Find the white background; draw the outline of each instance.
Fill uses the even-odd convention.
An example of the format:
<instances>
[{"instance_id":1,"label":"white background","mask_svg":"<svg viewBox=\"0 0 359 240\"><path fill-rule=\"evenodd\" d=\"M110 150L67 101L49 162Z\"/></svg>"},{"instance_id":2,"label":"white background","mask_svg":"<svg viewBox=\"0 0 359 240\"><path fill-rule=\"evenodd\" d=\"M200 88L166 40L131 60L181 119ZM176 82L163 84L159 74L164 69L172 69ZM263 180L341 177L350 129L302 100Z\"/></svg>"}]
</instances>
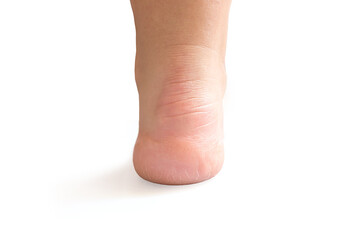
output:
<instances>
[{"instance_id":1,"label":"white background","mask_svg":"<svg viewBox=\"0 0 359 240\"><path fill-rule=\"evenodd\" d=\"M359 239L359 6L357 0L303 0L299 1L277 0L234 0L231 9L227 56L228 88L225 100L225 133L226 155L224 168L217 177L205 183L189 186L163 186L149 183L136 176L131 164L131 155L137 132L138 103L133 71L135 52L135 34L130 3L126 0L72 0L51 1L0 0L0 239L77 239L247 239Z\"/></svg>"}]
</instances>

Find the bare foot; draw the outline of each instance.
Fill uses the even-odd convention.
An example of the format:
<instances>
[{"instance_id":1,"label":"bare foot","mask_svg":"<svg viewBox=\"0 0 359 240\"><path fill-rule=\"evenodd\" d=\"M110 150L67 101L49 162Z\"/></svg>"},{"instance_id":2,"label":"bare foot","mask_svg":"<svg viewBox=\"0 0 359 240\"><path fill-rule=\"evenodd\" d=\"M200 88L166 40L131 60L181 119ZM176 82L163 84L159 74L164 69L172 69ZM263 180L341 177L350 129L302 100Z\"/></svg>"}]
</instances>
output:
<instances>
[{"instance_id":1,"label":"bare foot","mask_svg":"<svg viewBox=\"0 0 359 240\"><path fill-rule=\"evenodd\" d=\"M142 63L141 56L137 56L136 69L136 77L140 98L140 129L133 156L134 165L137 172L142 178L153 182L165 184L189 184L206 180L216 175L222 167L223 158L222 100L225 87L225 73L224 64L218 54L214 51L205 47L197 46L173 46L165 50L158 59L153 59L152 63ZM146 64L145 68L140 66Z\"/></svg>"},{"instance_id":2,"label":"bare foot","mask_svg":"<svg viewBox=\"0 0 359 240\"><path fill-rule=\"evenodd\" d=\"M220 171L223 163L223 157L222 100L225 88L225 69L224 65L228 14L231 0L131 0L135 19L137 48L136 59L136 81L139 93L140 103L140 117L139 132L133 155L134 166L138 174L143 178L150 181L163 184L188 184L200 182L213 177Z\"/></svg>"}]
</instances>

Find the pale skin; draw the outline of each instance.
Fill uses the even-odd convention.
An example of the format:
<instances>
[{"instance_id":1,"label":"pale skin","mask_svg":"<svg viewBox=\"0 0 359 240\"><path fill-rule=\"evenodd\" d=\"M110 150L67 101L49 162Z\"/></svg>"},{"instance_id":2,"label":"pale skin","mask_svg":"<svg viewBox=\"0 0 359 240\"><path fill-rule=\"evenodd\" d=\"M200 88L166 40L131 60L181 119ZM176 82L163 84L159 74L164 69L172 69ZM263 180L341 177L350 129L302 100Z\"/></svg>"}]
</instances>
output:
<instances>
[{"instance_id":1,"label":"pale skin","mask_svg":"<svg viewBox=\"0 0 359 240\"><path fill-rule=\"evenodd\" d=\"M231 0L131 0L135 20L137 49L135 68L136 81L139 93L140 105L140 112L139 133L134 149L133 160L136 171L141 177L151 182L174 185L189 184L200 182L214 177L220 170L223 164L224 155L223 146L223 125L222 101L226 83L225 64L225 57L228 16Z\"/></svg>"}]
</instances>

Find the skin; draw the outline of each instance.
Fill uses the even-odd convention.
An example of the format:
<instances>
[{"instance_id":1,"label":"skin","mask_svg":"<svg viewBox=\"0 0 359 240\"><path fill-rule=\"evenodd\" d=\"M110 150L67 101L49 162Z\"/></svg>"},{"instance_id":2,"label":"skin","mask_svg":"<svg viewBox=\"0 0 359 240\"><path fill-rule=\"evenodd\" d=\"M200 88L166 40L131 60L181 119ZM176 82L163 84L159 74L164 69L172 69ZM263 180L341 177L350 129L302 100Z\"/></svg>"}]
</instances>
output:
<instances>
[{"instance_id":1,"label":"skin","mask_svg":"<svg viewBox=\"0 0 359 240\"><path fill-rule=\"evenodd\" d=\"M135 20L137 48L135 68L135 72L140 101L140 113L139 134L135 145L133 158L135 170L143 178L150 181L163 184L188 184L200 182L213 177L220 171L223 163L223 136L222 103L226 79L224 58L225 60L227 24L230 5L230 0L131 0Z\"/></svg>"}]
</instances>

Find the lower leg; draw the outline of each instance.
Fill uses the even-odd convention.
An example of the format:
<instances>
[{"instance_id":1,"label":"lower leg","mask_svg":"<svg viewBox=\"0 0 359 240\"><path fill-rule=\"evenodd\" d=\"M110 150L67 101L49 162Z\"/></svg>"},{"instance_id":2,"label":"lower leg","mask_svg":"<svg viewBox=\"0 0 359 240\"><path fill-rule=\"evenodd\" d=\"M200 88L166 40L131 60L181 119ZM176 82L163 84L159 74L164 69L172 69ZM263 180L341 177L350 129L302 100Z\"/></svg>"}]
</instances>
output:
<instances>
[{"instance_id":1,"label":"lower leg","mask_svg":"<svg viewBox=\"0 0 359 240\"><path fill-rule=\"evenodd\" d=\"M140 125L138 138L134 150L134 166L140 176L150 181L167 184L187 184L202 181L212 177L220 170L223 160L222 98L225 86L225 72L224 63L226 40L227 23L230 0L131 0L135 19L137 38L136 71L136 78L140 99Z\"/></svg>"}]
</instances>

